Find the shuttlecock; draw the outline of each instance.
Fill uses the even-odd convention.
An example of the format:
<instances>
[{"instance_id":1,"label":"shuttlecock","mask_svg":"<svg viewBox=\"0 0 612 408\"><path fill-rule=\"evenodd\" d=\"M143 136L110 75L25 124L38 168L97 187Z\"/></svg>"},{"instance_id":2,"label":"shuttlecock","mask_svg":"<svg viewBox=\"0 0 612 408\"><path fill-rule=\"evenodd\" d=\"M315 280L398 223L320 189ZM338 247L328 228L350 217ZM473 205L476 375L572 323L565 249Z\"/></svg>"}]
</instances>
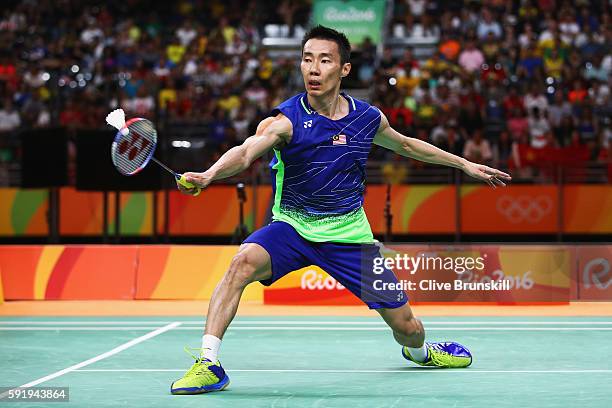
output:
<instances>
[{"instance_id":1,"label":"shuttlecock","mask_svg":"<svg viewBox=\"0 0 612 408\"><path fill-rule=\"evenodd\" d=\"M126 127L125 116L125 112L120 108L114 110L108 114L106 118L106 122L121 132L125 137L129 133L129 129Z\"/></svg>"}]
</instances>

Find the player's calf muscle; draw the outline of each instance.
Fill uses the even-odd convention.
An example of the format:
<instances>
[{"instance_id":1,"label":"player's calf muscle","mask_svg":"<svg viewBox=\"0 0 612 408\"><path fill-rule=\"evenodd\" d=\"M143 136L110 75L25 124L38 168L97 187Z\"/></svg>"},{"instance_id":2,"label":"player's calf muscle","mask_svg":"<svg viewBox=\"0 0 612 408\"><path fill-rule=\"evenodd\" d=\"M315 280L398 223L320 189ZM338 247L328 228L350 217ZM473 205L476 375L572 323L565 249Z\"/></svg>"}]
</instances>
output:
<instances>
[{"instance_id":1,"label":"player's calf muscle","mask_svg":"<svg viewBox=\"0 0 612 408\"><path fill-rule=\"evenodd\" d=\"M420 320L413 317L411 319L402 321L395 327L392 328L395 339L399 344L410 347L419 347L423 344L425 336L424 328Z\"/></svg>"}]
</instances>

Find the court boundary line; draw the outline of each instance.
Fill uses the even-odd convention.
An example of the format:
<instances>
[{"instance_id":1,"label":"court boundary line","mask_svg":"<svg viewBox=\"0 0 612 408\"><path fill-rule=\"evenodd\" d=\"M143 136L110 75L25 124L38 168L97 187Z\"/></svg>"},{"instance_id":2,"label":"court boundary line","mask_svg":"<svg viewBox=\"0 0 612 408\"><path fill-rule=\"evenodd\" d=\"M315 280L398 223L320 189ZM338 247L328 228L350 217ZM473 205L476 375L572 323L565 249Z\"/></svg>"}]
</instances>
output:
<instances>
[{"instance_id":1,"label":"court boundary line","mask_svg":"<svg viewBox=\"0 0 612 408\"><path fill-rule=\"evenodd\" d=\"M471 369L453 370L433 368L417 368L399 369L377 370L358 370L320 369L226 369L227 372L255 372L278 373L422 373L426 372L449 373L543 373L541 374L550 373L604 373L602 374L612 373L612 369L582 369L572 370L566 369L554 370L487 370ZM86 373L117 372L184 372L186 369L80 369L73 372Z\"/></svg>"},{"instance_id":2,"label":"court boundary line","mask_svg":"<svg viewBox=\"0 0 612 408\"><path fill-rule=\"evenodd\" d=\"M612 331L612 327L509 327L469 327L442 327L430 326L425 328L428 331L535 331ZM235 331L247 331L251 330L256 331L387 331L391 329L387 326L373 327L332 327L326 326L322 327L312 326L229 326L228 333ZM45 326L21 326L17 327L0 327L0 332L5 331L117 331L129 331L152 330L156 327L142 326L96 326L68 326L64 327L60 326L53 327ZM181 322L174 322L178 325L172 328L176 330L191 331L202 331L203 327L195 326L191 327L187 326L179 326Z\"/></svg>"},{"instance_id":3,"label":"court boundary line","mask_svg":"<svg viewBox=\"0 0 612 408\"><path fill-rule=\"evenodd\" d=\"M133 339L114 348L108 351L68 367L32 381L15 388L6 391L0 395L0 400L7 395L13 390L17 388L29 388L56 378L71 372L76 371L81 368L102 360L119 353L127 349L143 342L164 333L181 325L181 322L174 322L161 327L160 327L146 334Z\"/></svg>"},{"instance_id":4,"label":"court boundary line","mask_svg":"<svg viewBox=\"0 0 612 408\"><path fill-rule=\"evenodd\" d=\"M423 320L423 324L428 325L455 325L459 326L476 325L556 325L612 325L612 320L584 321L508 321L486 321L482 320L450 321L431 321ZM102 326L109 325L146 325L169 324L175 321L149 321L144 320L134 321L125 320L105 321L88 321L84 320L76 321L72 321L68 320L64 321L59 320L49 321L0 320L0 327L14 325L76 325L91 326L98 325ZM327 325L344 325L367 326L386 325L385 321L317 321L283 320L277 321L255 320L251 321L247 320L234 320L231 325ZM180 323L184 326L195 325L203 325L207 321L187 320L185 321L176 321Z\"/></svg>"}]
</instances>

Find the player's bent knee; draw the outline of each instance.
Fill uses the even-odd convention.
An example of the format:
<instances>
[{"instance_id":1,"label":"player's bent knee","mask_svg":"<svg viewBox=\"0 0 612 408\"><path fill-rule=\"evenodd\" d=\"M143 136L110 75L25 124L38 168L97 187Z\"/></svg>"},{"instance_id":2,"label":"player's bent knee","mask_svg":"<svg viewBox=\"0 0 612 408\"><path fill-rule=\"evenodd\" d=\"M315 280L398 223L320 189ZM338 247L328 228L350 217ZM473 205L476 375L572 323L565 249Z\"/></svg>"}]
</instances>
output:
<instances>
[{"instance_id":1,"label":"player's bent knee","mask_svg":"<svg viewBox=\"0 0 612 408\"><path fill-rule=\"evenodd\" d=\"M256 271L256 266L249 262L248 255L242 252L240 252L233 257L226 275L226 277L229 283L238 286L245 286L252 281Z\"/></svg>"},{"instance_id":2,"label":"player's bent knee","mask_svg":"<svg viewBox=\"0 0 612 408\"><path fill-rule=\"evenodd\" d=\"M242 246L239 252L233 257L226 275L226 279L229 284L237 286L245 286L252 282L259 280L268 278L270 273L269 256L261 247L247 244L246 246ZM261 251L265 252L262 255Z\"/></svg>"}]
</instances>

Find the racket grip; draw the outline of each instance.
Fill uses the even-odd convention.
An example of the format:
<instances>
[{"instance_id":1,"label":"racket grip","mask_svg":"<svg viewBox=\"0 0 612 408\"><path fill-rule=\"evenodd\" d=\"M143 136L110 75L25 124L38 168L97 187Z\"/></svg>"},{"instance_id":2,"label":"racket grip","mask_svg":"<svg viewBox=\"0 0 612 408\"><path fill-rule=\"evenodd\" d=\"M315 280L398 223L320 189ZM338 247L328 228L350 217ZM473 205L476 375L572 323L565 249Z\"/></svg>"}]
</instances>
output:
<instances>
[{"instance_id":1,"label":"racket grip","mask_svg":"<svg viewBox=\"0 0 612 408\"><path fill-rule=\"evenodd\" d=\"M176 177L177 183L187 189L191 189L195 188L196 190L193 196L197 196L200 194L201 190L200 188L191 183L187 181L184 175L178 175L177 173Z\"/></svg>"}]
</instances>

